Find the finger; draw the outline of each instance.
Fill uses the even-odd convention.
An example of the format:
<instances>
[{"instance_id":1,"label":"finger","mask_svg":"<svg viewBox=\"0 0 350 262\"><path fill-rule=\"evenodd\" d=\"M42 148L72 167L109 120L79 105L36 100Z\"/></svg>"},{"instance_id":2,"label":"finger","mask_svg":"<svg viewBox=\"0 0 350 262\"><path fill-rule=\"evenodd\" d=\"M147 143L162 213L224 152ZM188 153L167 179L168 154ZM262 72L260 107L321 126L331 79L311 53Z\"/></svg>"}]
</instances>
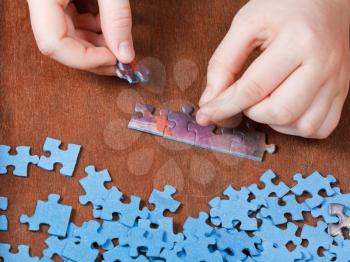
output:
<instances>
[{"instance_id":1,"label":"finger","mask_svg":"<svg viewBox=\"0 0 350 262\"><path fill-rule=\"evenodd\" d=\"M264 123L270 125L286 125L292 123L300 117L308 108L319 91L320 87L324 85L323 80L318 76L319 72L316 71L312 65L307 65L300 67L294 72L269 96L262 101L252 107L247 109L245 113L249 118L257 122ZM324 88L323 92L328 94L322 94L320 99L327 99L333 89Z\"/></svg>"},{"instance_id":2,"label":"finger","mask_svg":"<svg viewBox=\"0 0 350 262\"><path fill-rule=\"evenodd\" d=\"M107 48L101 47L87 47L78 41L67 35L67 27L64 10L68 4L69 1L57 0L48 0L44 1L38 0L28 0L31 16L31 20L34 33L36 39L40 50L45 54L68 66L79 69L88 69L102 66L113 65L115 62L115 57Z\"/></svg>"},{"instance_id":3,"label":"finger","mask_svg":"<svg viewBox=\"0 0 350 262\"><path fill-rule=\"evenodd\" d=\"M334 130L337 126L340 120L343 107L345 102L345 98L341 96L338 96L334 101L328 114L324 122L320 127L316 134L315 138L322 139L324 139L328 137Z\"/></svg>"},{"instance_id":4,"label":"finger","mask_svg":"<svg viewBox=\"0 0 350 262\"><path fill-rule=\"evenodd\" d=\"M117 58L119 60L124 63L130 63L134 58L135 54L133 46L132 36L131 31L132 25L131 10L129 0L99 0L98 2L99 4L102 30L106 40L107 44Z\"/></svg>"},{"instance_id":5,"label":"finger","mask_svg":"<svg viewBox=\"0 0 350 262\"><path fill-rule=\"evenodd\" d=\"M249 24L243 24L234 20L230 29L214 53L208 64L207 81L206 88L198 104L201 106L215 98L220 93L234 82L235 75L239 73L248 57L254 49L259 43L259 39L260 26L249 26Z\"/></svg>"},{"instance_id":6,"label":"finger","mask_svg":"<svg viewBox=\"0 0 350 262\"><path fill-rule=\"evenodd\" d=\"M90 31L82 30L76 30L76 35L77 37L86 41L90 43L94 46L101 47L107 47L107 45L102 34L98 34Z\"/></svg>"},{"instance_id":7,"label":"finger","mask_svg":"<svg viewBox=\"0 0 350 262\"><path fill-rule=\"evenodd\" d=\"M116 66L107 66L103 67L100 67L88 70L90 72L98 75L109 76L115 76Z\"/></svg>"},{"instance_id":8,"label":"finger","mask_svg":"<svg viewBox=\"0 0 350 262\"><path fill-rule=\"evenodd\" d=\"M88 13L79 15L73 17L73 22L76 28L83 30L89 31L97 33L101 33L102 32L101 28L100 17L99 15L96 16L92 14Z\"/></svg>"},{"instance_id":9,"label":"finger","mask_svg":"<svg viewBox=\"0 0 350 262\"><path fill-rule=\"evenodd\" d=\"M302 60L300 56L291 48L286 49L286 44L282 41L277 40L269 46L269 48L260 55L251 65L240 79L227 89L224 91L216 98L202 107L197 114L197 121L203 125L207 125L212 122L216 122L234 115L243 111L261 101L286 79L300 64Z\"/></svg>"},{"instance_id":10,"label":"finger","mask_svg":"<svg viewBox=\"0 0 350 262\"><path fill-rule=\"evenodd\" d=\"M70 2L66 8L65 10L66 14L70 16L72 18L76 17L78 14L78 13L74 4Z\"/></svg>"}]
</instances>

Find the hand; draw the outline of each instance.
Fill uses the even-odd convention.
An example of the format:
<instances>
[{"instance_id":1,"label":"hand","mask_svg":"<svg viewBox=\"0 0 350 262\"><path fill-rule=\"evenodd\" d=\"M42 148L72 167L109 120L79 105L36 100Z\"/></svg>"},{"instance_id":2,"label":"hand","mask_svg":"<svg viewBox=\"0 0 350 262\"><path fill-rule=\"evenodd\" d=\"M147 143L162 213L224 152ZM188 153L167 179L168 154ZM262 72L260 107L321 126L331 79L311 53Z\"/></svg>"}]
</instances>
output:
<instances>
[{"instance_id":1,"label":"hand","mask_svg":"<svg viewBox=\"0 0 350 262\"><path fill-rule=\"evenodd\" d=\"M128 63L132 61L135 55L133 45L131 31L132 22L130 5L128 0L98 0L100 14L96 17L91 14L78 14L73 3L68 0L28 0L32 26L37 44L41 52L67 66L100 74L107 75L114 75L116 60L117 59L124 63Z\"/></svg>"},{"instance_id":2,"label":"hand","mask_svg":"<svg viewBox=\"0 0 350 262\"><path fill-rule=\"evenodd\" d=\"M258 122L268 124L274 129L283 133L305 137L322 139L330 135L338 124L349 87L350 67L349 35L350 15L350 2L346 0L306 0L302 1L288 0L251 0L236 16L228 33L215 52L209 63L206 89L200 100L200 109L197 114L197 121L204 126L235 115L242 111L250 118ZM244 73L241 78L236 79L237 74L241 71L249 55L256 47L260 47L263 51Z\"/></svg>"}]
</instances>

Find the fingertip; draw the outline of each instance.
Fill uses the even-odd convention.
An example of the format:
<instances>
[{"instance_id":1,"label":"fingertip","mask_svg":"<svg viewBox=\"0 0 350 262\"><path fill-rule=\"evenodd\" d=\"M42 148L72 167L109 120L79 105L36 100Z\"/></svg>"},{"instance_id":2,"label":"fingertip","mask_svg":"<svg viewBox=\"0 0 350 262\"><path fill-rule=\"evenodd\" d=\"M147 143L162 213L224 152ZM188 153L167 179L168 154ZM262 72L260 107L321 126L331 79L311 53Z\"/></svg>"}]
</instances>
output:
<instances>
[{"instance_id":1,"label":"fingertip","mask_svg":"<svg viewBox=\"0 0 350 262\"><path fill-rule=\"evenodd\" d=\"M211 123L210 118L210 117L207 113L203 112L205 111L201 109L197 112L196 116L196 120L199 125L206 126L210 124Z\"/></svg>"},{"instance_id":2,"label":"fingertip","mask_svg":"<svg viewBox=\"0 0 350 262\"><path fill-rule=\"evenodd\" d=\"M116 49L114 52L118 60L123 63L130 63L134 60L135 56L135 53L132 41L129 40L125 40L117 44Z\"/></svg>"}]
</instances>

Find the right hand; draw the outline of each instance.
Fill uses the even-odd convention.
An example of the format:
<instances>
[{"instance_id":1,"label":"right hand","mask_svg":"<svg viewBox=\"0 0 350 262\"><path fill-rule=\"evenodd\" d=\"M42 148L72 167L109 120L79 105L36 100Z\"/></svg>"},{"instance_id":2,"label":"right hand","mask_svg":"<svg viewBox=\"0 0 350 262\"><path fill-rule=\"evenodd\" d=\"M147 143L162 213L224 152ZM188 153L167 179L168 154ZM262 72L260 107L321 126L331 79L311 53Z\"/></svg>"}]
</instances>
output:
<instances>
[{"instance_id":1,"label":"right hand","mask_svg":"<svg viewBox=\"0 0 350 262\"><path fill-rule=\"evenodd\" d=\"M67 66L103 75L115 75L115 68L116 60L126 63L131 63L135 56L131 32L132 22L129 0L99 0L99 14L95 16L91 14L79 14L76 9L73 3L68 0L27 0L31 18L31 22L35 38L40 51L44 54Z\"/></svg>"}]
</instances>

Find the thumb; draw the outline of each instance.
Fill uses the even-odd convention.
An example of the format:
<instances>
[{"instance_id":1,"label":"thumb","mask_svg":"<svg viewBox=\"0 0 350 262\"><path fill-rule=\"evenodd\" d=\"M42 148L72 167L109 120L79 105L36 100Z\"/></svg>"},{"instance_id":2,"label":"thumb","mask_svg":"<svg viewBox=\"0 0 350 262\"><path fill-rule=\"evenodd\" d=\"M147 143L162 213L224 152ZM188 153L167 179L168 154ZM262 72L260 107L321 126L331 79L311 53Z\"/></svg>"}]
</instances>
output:
<instances>
[{"instance_id":1,"label":"thumb","mask_svg":"<svg viewBox=\"0 0 350 262\"><path fill-rule=\"evenodd\" d=\"M101 22L101 28L107 44L110 49L117 58L117 59L123 63L130 63L134 59L135 55L133 44L131 31L132 25L132 21L131 10L129 0L98 0Z\"/></svg>"}]
</instances>

